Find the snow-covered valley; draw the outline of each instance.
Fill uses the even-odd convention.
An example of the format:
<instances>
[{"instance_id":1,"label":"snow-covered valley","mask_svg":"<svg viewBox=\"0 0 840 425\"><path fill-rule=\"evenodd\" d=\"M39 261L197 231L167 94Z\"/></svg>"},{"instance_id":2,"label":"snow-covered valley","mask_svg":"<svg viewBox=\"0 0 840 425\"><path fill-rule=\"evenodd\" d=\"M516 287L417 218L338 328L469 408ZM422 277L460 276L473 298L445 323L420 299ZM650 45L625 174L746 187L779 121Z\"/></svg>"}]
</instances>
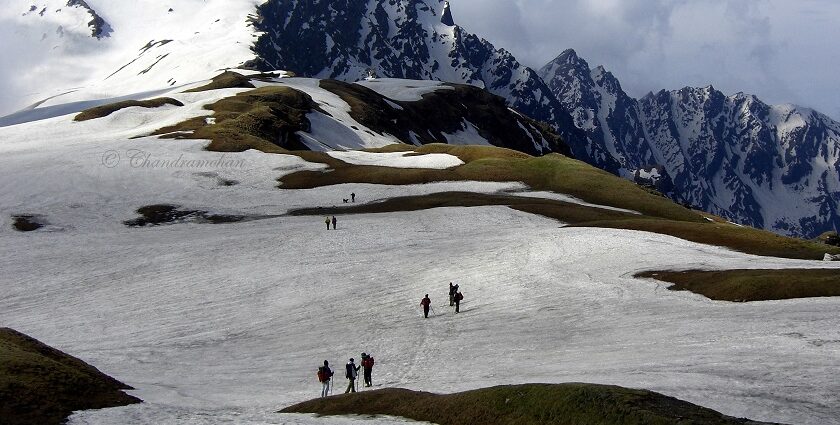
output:
<instances>
[{"instance_id":1,"label":"snow-covered valley","mask_svg":"<svg viewBox=\"0 0 840 425\"><path fill-rule=\"evenodd\" d=\"M276 178L295 171L323 169L296 156L248 152L226 154L203 151L204 141L132 138L164 125L205 113L199 106L235 90L173 95L188 103L184 107L126 108L107 117L81 123L64 116L0 129L0 322L83 359L132 386L145 404L75 414L73 424L218 423L390 423L398 419L324 418L273 413L286 405L318 396L320 389L314 372L325 358L337 367L364 351L375 356L374 385L443 392L525 382L593 382L651 389L739 417L792 423L836 425L840 401L833 373L840 365L840 300L832 298L748 303L714 302L690 293L667 291L662 284L631 278L640 269L826 267L824 263L757 257L660 235L632 231L565 227L560 222L502 207L444 208L413 212L338 216L338 230L325 230L322 217L284 216L292 208L339 205L354 192L358 202L445 191L507 192L524 190L522 183L451 182L409 186L350 184L306 190L277 190ZM135 209L160 202L263 219L229 224L186 222L147 228L127 228L122 222L136 217ZM40 215L49 225L27 234L13 230L9 218L17 214ZM459 283L466 298L457 316L445 301L449 281ZM396 156L403 166L433 166L441 162L419 156ZM434 316L424 321L418 302L427 292L433 300ZM131 149L142 150L153 162L141 167L124 156ZM387 164L394 154L383 154L372 163ZM121 155L115 164L111 152Z\"/></svg>"}]
</instances>

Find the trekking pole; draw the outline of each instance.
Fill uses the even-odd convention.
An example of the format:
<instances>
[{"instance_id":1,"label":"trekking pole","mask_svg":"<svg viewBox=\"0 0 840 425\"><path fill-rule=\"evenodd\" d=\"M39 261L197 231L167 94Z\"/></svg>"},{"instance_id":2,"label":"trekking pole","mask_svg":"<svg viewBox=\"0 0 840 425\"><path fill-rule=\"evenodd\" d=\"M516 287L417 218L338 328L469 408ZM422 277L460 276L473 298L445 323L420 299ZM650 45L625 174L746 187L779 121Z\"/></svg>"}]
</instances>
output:
<instances>
[{"instance_id":1,"label":"trekking pole","mask_svg":"<svg viewBox=\"0 0 840 425\"><path fill-rule=\"evenodd\" d=\"M430 305L431 312L436 316L436 312L433 307L433 306Z\"/></svg>"}]
</instances>

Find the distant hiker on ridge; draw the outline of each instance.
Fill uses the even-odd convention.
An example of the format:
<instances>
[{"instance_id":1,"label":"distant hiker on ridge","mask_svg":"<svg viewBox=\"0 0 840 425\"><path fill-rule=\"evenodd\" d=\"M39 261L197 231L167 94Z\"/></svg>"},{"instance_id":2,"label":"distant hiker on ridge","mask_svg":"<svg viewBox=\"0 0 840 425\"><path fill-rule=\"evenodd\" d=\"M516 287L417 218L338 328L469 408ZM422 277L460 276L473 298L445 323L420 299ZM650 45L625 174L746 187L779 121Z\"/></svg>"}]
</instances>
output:
<instances>
[{"instance_id":1,"label":"distant hiker on ridge","mask_svg":"<svg viewBox=\"0 0 840 425\"><path fill-rule=\"evenodd\" d=\"M355 193L351 193L351 202L355 202L355 195L356 197Z\"/></svg>"},{"instance_id":2,"label":"distant hiker on ridge","mask_svg":"<svg viewBox=\"0 0 840 425\"><path fill-rule=\"evenodd\" d=\"M325 222L327 226L327 230L331 229L330 228L330 218L328 217L326 217Z\"/></svg>"},{"instance_id":3,"label":"distant hiker on ridge","mask_svg":"<svg viewBox=\"0 0 840 425\"><path fill-rule=\"evenodd\" d=\"M355 381L358 376L358 371L360 367L355 365L353 357L349 361L346 365L346 376L349 381L348 387L345 392L345 394L352 392L354 393L356 392L355 385Z\"/></svg>"},{"instance_id":4,"label":"distant hiker on ridge","mask_svg":"<svg viewBox=\"0 0 840 425\"><path fill-rule=\"evenodd\" d=\"M333 229L336 230L337 228L337 220L335 216L332 216L332 220L331 218Z\"/></svg>"},{"instance_id":5,"label":"distant hiker on ridge","mask_svg":"<svg viewBox=\"0 0 840 425\"><path fill-rule=\"evenodd\" d=\"M374 365L374 358L366 353L361 353L362 358L361 365L364 369L364 379L365 387L372 387L372 368Z\"/></svg>"},{"instance_id":6,"label":"distant hiker on ridge","mask_svg":"<svg viewBox=\"0 0 840 425\"><path fill-rule=\"evenodd\" d=\"M463 299L463 296L461 292L456 292L455 297L454 295L455 307L455 313L459 313L459 307L460 303Z\"/></svg>"},{"instance_id":7,"label":"distant hiker on ridge","mask_svg":"<svg viewBox=\"0 0 840 425\"><path fill-rule=\"evenodd\" d=\"M330 391L331 384L331 380L334 373L329 367L329 363L326 359L323 366L319 367L317 374L318 379L322 384L322 388L321 397L327 397Z\"/></svg>"},{"instance_id":8,"label":"distant hiker on ridge","mask_svg":"<svg viewBox=\"0 0 840 425\"><path fill-rule=\"evenodd\" d=\"M426 318L428 318L428 315L431 304L431 301L427 293L424 298L421 301L420 305L423 306L424 316Z\"/></svg>"},{"instance_id":9,"label":"distant hiker on ridge","mask_svg":"<svg viewBox=\"0 0 840 425\"><path fill-rule=\"evenodd\" d=\"M450 282L449 285L449 296L450 306L453 306L454 304L454 296L456 291L454 286L452 282Z\"/></svg>"}]
</instances>

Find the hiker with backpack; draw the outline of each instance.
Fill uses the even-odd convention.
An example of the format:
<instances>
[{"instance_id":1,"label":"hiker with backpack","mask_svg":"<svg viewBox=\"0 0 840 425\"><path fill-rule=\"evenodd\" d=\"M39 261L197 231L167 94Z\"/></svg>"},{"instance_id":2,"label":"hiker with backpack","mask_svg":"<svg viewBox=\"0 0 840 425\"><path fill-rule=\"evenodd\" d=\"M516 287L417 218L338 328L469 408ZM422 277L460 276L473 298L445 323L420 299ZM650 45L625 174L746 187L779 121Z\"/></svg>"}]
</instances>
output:
<instances>
[{"instance_id":1,"label":"hiker with backpack","mask_svg":"<svg viewBox=\"0 0 840 425\"><path fill-rule=\"evenodd\" d=\"M335 216L332 216L331 220L332 224L334 230L337 230L337 220Z\"/></svg>"},{"instance_id":2,"label":"hiker with backpack","mask_svg":"<svg viewBox=\"0 0 840 425\"><path fill-rule=\"evenodd\" d=\"M349 381L348 387L347 387L345 394L352 392L354 393L356 392L355 385L355 381L357 378L360 367L355 365L353 357L349 361L346 365L346 376Z\"/></svg>"},{"instance_id":3,"label":"hiker with backpack","mask_svg":"<svg viewBox=\"0 0 840 425\"><path fill-rule=\"evenodd\" d=\"M428 318L428 315L431 304L431 301L427 293L423 299L422 299L420 304L423 308L424 314L424 318Z\"/></svg>"},{"instance_id":4,"label":"hiker with backpack","mask_svg":"<svg viewBox=\"0 0 840 425\"><path fill-rule=\"evenodd\" d=\"M331 222L329 217L326 217L325 221L327 228L328 231L330 228L330 224Z\"/></svg>"},{"instance_id":5,"label":"hiker with backpack","mask_svg":"<svg viewBox=\"0 0 840 425\"><path fill-rule=\"evenodd\" d=\"M319 367L317 374L319 380L322 384L322 388L321 397L326 397L329 395L331 384L331 380L334 373L329 367L329 363L326 359L323 366Z\"/></svg>"},{"instance_id":6,"label":"hiker with backpack","mask_svg":"<svg viewBox=\"0 0 840 425\"><path fill-rule=\"evenodd\" d=\"M449 294L450 306L453 306L454 304L454 297L456 290L456 289L452 282L450 282L449 285Z\"/></svg>"},{"instance_id":7,"label":"hiker with backpack","mask_svg":"<svg viewBox=\"0 0 840 425\"><path fill-rule=\"evenodd\" d=\"M364 369L364 379L365 387L372 387L372 368L374 365L374 358L366 353L361 353L362 358L361 365Z\"/></svg>"},{"instance_id":8,"label":"hiker with backpack","mask_svg":"<svg viewBox=\"0 0 840 425\"><path fill-rule=\"evenodd\" d=\"M455 313L459 313L459 307L460 303L463 299L463 296L461 292L456 292L455 297L454 295L455 309Z\"/></svg>"}]
</instances>

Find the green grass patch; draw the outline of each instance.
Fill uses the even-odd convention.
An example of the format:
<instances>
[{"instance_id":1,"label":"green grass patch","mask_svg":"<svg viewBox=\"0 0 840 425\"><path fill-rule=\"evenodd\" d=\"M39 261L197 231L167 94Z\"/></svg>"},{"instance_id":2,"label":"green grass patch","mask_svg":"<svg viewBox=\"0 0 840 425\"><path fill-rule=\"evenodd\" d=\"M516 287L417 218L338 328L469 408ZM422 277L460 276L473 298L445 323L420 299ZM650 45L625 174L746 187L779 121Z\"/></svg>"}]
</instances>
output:
<instances>
[{"instance_id":1,"label":"green grass patch","mask_svg":"<svg viewBox=\"0 0 840 425\"><path fill-rule=\"evenodd\" d=\"M190 93L199 92L222 89L239 88L256 88L251 82L251 78L235 72L229 71L225 71L225 72L213 78L208 84L185 91L185 93Z\"/></svg>"},{"instance_id":2,"label":"green grass patch","mask_svg":"<svg viewBox=\"0 0 840 425\"><path fill-rule=\"evenodd\" d=\"M445 395L401 389L387 389L315 399L283 409L280 413L313 413L321 415L385 415L396 416L443 425L566 425L698 425L761 424L750 420L732 418L712 410L654 392L603 385L571 383L554 385L534 384L495 387Z\"/></svg>"},{"instance_id":3,"label":"green grass patch","mask_svg":"<svg viewBox=\"0 0 840 425\"><path fill-rule=\"evenodd\" d=\"M347 164L329 164L334 170L328 173L318 172L303 172L291 174L280 179L281 188L294 189L312 188L343 183L363 183L401 185L449 181L523 182L533 189L568 194L593 203L638 211L649 216L685 221L705 222L701 216L660 196L651 193L630 182L576 160L557 154L535 157L514 150L485 146L456 146L430 143L414 150L419 153L446 153L456 156L466 163L461 166L446 170L412 169L372 166L354 166Z\"/></svg>"},{"instance_id":4,"label":"green grass patch","mask_svg":"<svg viewBox=\"0 0 840 425\"><path fill-rule=\"evenodd\" d=\"M268 86L240 93L204 107L213 112L214 124L208 124L205 117L199 117L154 131L153 135L179 139L209 139L211 143L206 150L221 152L240 152L250 149L255 149L268 153L288 153L288 149L304 149L296 133L308 129L310 124L305 115L318 108L310 96L300 91L284 86Z\"/></svg>"},{"instance_id":5,"label":"green grass patch","mask_svg":"<svg viewBox=\"0 0 840 425\"><path fill-rule=\"evenodd\" d=\"M59 424L75 410L95 409L122 406L142 401L121 391L132 388L106 375L95 368L77 359L45 345L38 341L8 328L0 328L0 423L7 425L42 424Z\"/></svg>"},{"instance_id":6,"label":"green grass patch","mask_svg":"<svg viewBox=\"0 0 840 425\"><path fill-rule=\"evenodd\" d=\"M595 219L612 220L631 217L632 214L610 210L590 207L560 201L527 197L521 197L509 195L487 194L468 192L444 192L425 195L391 198L381 202L353 205L302 209L290 211L289 215L328 215L380 213L406 211L416 211L434 208L451 207L505 206L523 211L548 216L569 223Z\"/></svg>"},{"instance_id":7,"label":"green grass patch","mask_svg":"<svg viewBox=\"0 0 840 425\"><path fill-rule=\"evenodd\" d=\"M742 270L708 271L695 270L681 271L651 271L637 274L636 277L650 278L673 283L668 289L678 291L688 291L705 296L713 300L742 302L840 296L840 269L784 269L780 270Z\"/></svg>"},{"instance_id":8,"label":"green grass patch","mask_svg":"<svg viewBox=\"0 0 840 425\"><path fill-rule=\"evenodd\" d=\"M104 117L125 108L132 107L155 108L160 107L165 105L184 106L180 101L167 97L140 101L134 100L123 101L91 108L81 112L74 117L74 121L85 121Z\"/></svg>"}]
</instances>

